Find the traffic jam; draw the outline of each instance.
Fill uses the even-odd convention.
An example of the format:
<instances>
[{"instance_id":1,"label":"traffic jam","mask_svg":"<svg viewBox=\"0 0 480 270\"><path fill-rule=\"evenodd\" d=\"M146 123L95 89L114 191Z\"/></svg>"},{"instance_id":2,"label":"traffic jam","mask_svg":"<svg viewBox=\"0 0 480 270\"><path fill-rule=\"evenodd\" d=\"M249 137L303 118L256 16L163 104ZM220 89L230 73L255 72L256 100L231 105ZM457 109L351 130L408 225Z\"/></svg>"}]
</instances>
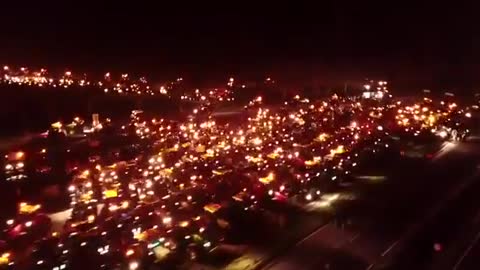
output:
<instances>
[{"instance_id":1,"label":"traffic jam","mask_svg":"<svg viewBox=\"0 0 480 270\"><path fill-rule=\"evenodd\" d=\"M232 120L219 119L212 115L218 103L234 100L223 92L221 101L216 95L221 92L193 92L198 98L182 95L182 99L197 99L197 106L182 120L151 117L141 111L133 111L128 120L122 122L100 121L98 115L91 126L79 118L73 120L72 124L54 123L45 136L75 136L92 141L99 141L101 145L89 144L95 150L111 137L128 139L120 140L124 151L103 152L98 150L91 151L79 162L68 162L68 182L62 190L68 199L68 206L59 214L49 214L41 203L23 201L18 203L17 214L4 220L0 249L0 267L8 269L146 269L155 265L185 265L192 262L202 262L218 253L225 252L225 245L249 243L249 232L264 224L280 226L274 222L259 222L263 219L282 216L285 208L301 209L314 201L327 208L336 201L336 193L348 183L353 182L362 162L391 149L406 137L430 136L442 141L466 140L470 132L471 120L478 106L463 107L454 102L421 98L413 100L394 99L386 89L387 82L375 82L378 90L358 97L342 97L337 95L313 101L296 94L281 104L269 105L264 104L265 97L255 97ZM18 150L6 153L4 160L5 181L28 183L31 165L27 164L31 155L43 156L50 152L50 148L41 148L34 151ZM40 169L33 170L35 174L49 173L53 170L42 164ZM74 153L73 147L64 147L64 151Z\"/></svg>"}]
</instances>

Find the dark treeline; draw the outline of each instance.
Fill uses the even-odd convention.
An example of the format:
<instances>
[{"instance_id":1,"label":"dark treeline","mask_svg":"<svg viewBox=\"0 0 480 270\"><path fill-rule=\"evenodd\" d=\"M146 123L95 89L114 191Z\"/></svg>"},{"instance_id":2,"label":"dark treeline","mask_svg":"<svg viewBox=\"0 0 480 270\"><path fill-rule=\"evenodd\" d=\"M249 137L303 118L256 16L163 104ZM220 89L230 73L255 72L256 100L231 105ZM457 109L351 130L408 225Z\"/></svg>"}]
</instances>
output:
<instances>
[{"instance_id":1,"label":"dark treeline","mask_svg":"<svg viewBox=\"0 0 480 270\"><path fill-rule=\"evenodd\" d=\"M153 112L157 114L165 114L178 112L178 104L162 96L132 96L106 95L97 89L92 89L84 88L80 89L70 88L66 89L56 88L41 88L24 86L0 85L0 120L2 124L0 131L0 136L10 136L17 135L28 132L36 132L44 130L48 128L49 124L58 121L69 121L76 116L83 117L90 122L92 113L99 113L102 120L106 117L115 119L127 117L132 109L142 109Z\"/></svg>"}]
</instances>

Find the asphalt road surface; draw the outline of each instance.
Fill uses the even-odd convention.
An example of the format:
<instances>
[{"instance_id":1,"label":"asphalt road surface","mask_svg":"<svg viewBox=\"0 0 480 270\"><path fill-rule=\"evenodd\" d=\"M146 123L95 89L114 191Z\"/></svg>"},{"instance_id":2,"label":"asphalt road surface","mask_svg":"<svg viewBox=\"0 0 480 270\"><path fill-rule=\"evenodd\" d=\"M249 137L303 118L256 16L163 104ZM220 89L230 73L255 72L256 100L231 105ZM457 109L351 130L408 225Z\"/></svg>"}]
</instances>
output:
<instances>
[{"instance_id":1,"label":"asphalt road surface","mask_svg":"<svg viewBox=\"0 0 480 270\"><path fill-rule=\"evenodd\" d=\"M399 260L392 269L410 269L413 265L417 269L440 270L456 270L479 269L480 261L480 200L477 199L480 192L480 181L474 181L470 186L455 199L449 202L447 207L428 224L417 237L411 240L415 245L410 245L404 255ZM432 243L438 244L438 249L432 251Z\"/></svg>"},{"instance_id":2,"label":"asphalt road surface","mask_svg":"<svg viewBox=\"0 0 480 270\"><path fill-rule=\"evenodd\" d=\"M447 143L433 158L427 165L403 164L397 164L389 169L389 178L374 191L352 202L338 210L338 218L326 224L299 242L285 254L277 258L263 269L281 270L286 269L373 269L386 260L398 249L404 248L405 238L409 237L420 229L436 211L440 209L468 183L475 179L478 164L480 160L480 142L468 142L466 143ZM480 251L480 244L478 244L477 250Z\"/></svg>"},{"instance_id":3,"label":"asphalt road surface","mask_svg":"<svg viewBox=\"0 0 480 270\"><path fill-rule=\"evenodd\" d=\"M479 269L479 265L480 261L479 262L480 254L480 232L478 232L472 240L470 244L464 252L460 257L452 269L455 270L475 270Z\"/></svg>"}]
</instances>

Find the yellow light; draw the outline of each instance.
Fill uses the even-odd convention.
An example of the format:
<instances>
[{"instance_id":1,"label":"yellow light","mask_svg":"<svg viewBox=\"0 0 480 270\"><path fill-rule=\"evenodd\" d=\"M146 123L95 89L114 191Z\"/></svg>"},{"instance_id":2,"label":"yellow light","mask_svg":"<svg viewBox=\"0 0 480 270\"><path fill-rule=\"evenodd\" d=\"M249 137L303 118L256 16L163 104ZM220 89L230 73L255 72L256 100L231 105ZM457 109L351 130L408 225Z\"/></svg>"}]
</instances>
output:
<instances>
[{"instance_id":1,"label":"yellow light","mask_svg":"<svg viewBox=\"0 0 480 270\"><path fill-rule=\"evenodd\" d=\"M212 172L214 175L218 175L220 176L225 174L231 171L229 170L225 170L221 171L217 170L212 170Z\"/></svg>"},{"instance_id":2,"label":"yellow light","mask_svg":"<svg viewBox=\"0 0 480 270\"><path fill-rule=\"evenodd\" d=\"M113 189L109 190L104 191L104 194L105 198L113 198L118 196L117 190Z\"/></svg>"},{"instance_id":3,"label":"yellow light","mask_svg":"<svg viewBox=\"0 0 480 270\"><path fill-rule=\"evenodd\" d=\"M5 264L6 264L10 263L10 259L8 258L12 255L10 253L6 252L5 254L4 252L0 258L0 265Z\"/></svg>"},{"instance_id":4,"label":"yellow light","mask_svg":"<svg viewBox=\"0 0 480 270\"><path fill-rule=\"evenodd\" d=\"M20 210L19 208L20 213L31 213L35 212L41 208L41 204L31 205L24 202L21 202L20 205Z\"/></svg>"},{"instance_id":5,"label":"yellow light","mask_svg":"<svg viewBox=\"0 0 480 270\"><path fill-rule=\"evenodd\" d=\"M60 122L54 122L56 123L52 123L51 126L52 127L58 129L62 128L62 123Z\"/></svg>"},{"instance_id":6,"label":"yellow light","mask_svg":"<svg viewBox=\"0 0 480 270\"><path fill-rule=\"evenodd\" d=\"M275 175L273 173L269 173L266 177L259 178L259 181L264 184L268 184L272 182L273 180L274 182Z\"/></svg>"},{"instance_id":7,"label":"yellow light","mask_svg":"<svg viewBox=\"0 0 480 270\"><path fill-rule=\"evenodd\" d=\"M321 142L327 141L326 140L328 137L329 136L325 133L321 133L315 140Z\"/></svg>"},{"instance_id":8,"label":"yellow light","mask_svg":"<svg viewBox=\"0 0 480 270\"><path fill-rule=\"evenodd\" d=\"M17 160L20 159L24 158L25 154L24 152L20 151L18 152L16 152L15 157Z\"/></svg>"},{"instance_id":9,"label":"yellow light","mask_svg":"<svg viewBox=\"0 0 480 270\"><path fill-rule=\"evenodd\" d=\"M330 150L330 154L333 156L337 154L341 154L345 152L344 146L342 145L339 146L335 149Z\"/></svg>"},{"instance_id":10,"label":"yellow light","mask_svg":"<svg viewBox=\"0 0 480 270\"><path fill-rule=\"evenodd\" d=\"M134 254L134 250L132 249L128 249L125 254L127 255L125 256L130 256Z\"/></svg>"},{"instance_id":11,"label":"yellow light","mask_svg":"<svg viewBox=\"0 0 480 270\"><path fill-rule=\"evenodd\" d=\"M216 204L212 203L204 206L204 210L211 213L215 213L217 211L221 208L221 205L220 204Z\"/></svg>"},{"instance_id":12,"label":"yellow light","mask_svg":"<svg viewBox=\"0 0 480 270\"><path fill-rule=\"evenodd\" d=\"M180 227L188 227L189 226L189 222L187 221L181 221L179 224Z\"/></svg>"},{"instance_id":13,"label":"yellow light","mask_svg":"<svg viewBox=\"0 0 480 270\"><path fill-rule=\"evenodd\" d=\"M95 216L94 215L90 215L87 217L87 221L90 223L94 222L95 220Z\"/></svg>"},{"instance_id":14,"label":"yellow light","mask_svg":"<svg viewBox=\"0 0 480 270\"><path fill-rule=\"evenodd\" d=\"M313 166L317 164L319 164L319 163L321 159L321 157L315 157L311 160L306 160L305 163L306 166Z\"/></svg>"},{"instance_id":15,"label":"yellow light","mask_svg":"<svg viewBox=\"0 0 480 270\"><path fill-rule=\"evenodd\" d=\"M279 157L280 155L278 153L274 152L272 153L271 153L266 157L273 159L275 159Z\"/></svg>"}]
</instances>

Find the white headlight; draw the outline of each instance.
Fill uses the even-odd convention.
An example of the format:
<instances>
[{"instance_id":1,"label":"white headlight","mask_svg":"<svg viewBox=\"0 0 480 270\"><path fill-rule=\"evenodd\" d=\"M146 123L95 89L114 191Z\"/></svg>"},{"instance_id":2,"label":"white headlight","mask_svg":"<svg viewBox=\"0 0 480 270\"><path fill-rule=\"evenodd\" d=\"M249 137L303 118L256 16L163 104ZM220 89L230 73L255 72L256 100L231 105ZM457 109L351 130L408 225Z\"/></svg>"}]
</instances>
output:
<instances>
[{"instance_id":1,"label":"white headlight","mask_svg":"<svg viewBox=\"0 0 480 270\"><path fill-rule=\"evenodd\" d=\"M172 220L172 218L170 217L164 217L162 220L163 223L166 224L170 224Z\"/></svg>"},{"instance_id":2,"label":"white headlight","mask_svg":"<svg viewBox=\"0 0 480 270\"><path fill-rule=\"evenodd\" d=\"M138 269L139 265L138 262L134 261L135 262L131 262L129 265L129 269L131 270L135 270Z\"/></svg>"}]
</instances>

